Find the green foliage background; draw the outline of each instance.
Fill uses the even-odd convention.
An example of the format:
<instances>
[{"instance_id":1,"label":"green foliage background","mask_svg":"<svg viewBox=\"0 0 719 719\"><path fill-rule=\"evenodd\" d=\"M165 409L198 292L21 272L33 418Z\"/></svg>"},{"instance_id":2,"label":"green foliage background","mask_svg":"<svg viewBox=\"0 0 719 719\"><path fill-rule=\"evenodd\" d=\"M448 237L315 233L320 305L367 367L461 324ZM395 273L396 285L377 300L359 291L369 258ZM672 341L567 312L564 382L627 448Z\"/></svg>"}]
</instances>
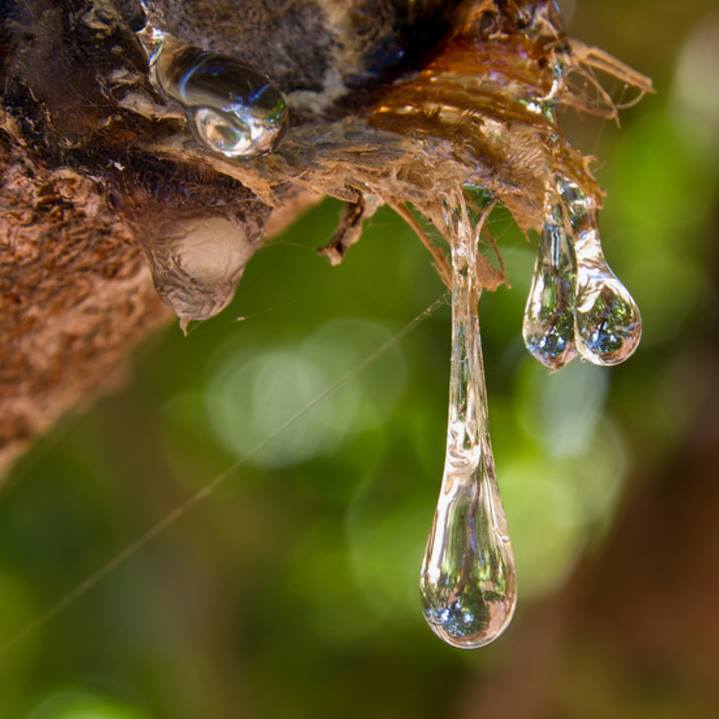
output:
<instances>
[{"instance_id":1,"label":"green foliage background","mask_svg":"<svg viewBox=\"0 0 719 719\"><path fill-rule=\"evenodd\" d=\"M602 158L598 176L609 194L601 220L607 258L642 306L646 334L639 352L624 366L608 371L576 363L552 377L527 356L519 332L534 253L501 209L490 219L505 256L513 288L483 298L481 306L495 456L519 566L521 598L517 621L503 639L489 649L467 654L444 646L427 630L418 608L417 574L439 484L443 460L448 371L449 311L445 305L268 444L254 450L286 420L444 293L422 246L390 211L380 211L342 266L333 269L313 251L329 239L339 205L327 200L252 260L231 309L183 337L175 325L149 340L133 359L131 381L83 415L68 418L19 463L0 494L0 644L212 478L242 460L215 494L48 624L0 656L0 717L42 719L385 717L392 719L459 716L466 697L490 684L493 671L513 662L517 634L539 602L551 601L582 558L600 552L633 475L653 476L690 431L698 398L688 368L710 317L716 317L716 243L719 171L719 17L710 0L585 2L567 4L573 34L603 47L654 77L659 93L623 114L623 129L569 116L562 121L578 145ZM553 716L716 716L717 707L689 711L681 692L657 708L652 692L629 706L620 692L615 707L584 713L606 691L600 671L579 690L565 692Z\"/></svg>"}]
</instances>

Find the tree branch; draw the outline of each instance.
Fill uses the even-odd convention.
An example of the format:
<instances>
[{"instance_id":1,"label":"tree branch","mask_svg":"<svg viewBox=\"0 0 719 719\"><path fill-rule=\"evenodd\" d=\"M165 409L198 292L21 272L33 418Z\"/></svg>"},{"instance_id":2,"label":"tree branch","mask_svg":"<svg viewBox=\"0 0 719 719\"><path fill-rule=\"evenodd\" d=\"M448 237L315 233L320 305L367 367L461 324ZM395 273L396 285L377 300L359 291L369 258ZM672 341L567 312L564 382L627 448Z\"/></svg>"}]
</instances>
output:
<instances>
[{"instance_id":1,"label":"tree branch","mask_svg":"<svg viewBox=\"0 0 719 719\"><path fill-rule=\"evenodd\" d=\"M157 91L148 74L147 57L136 33L145 22L138 0L7 0L0 11L0 85L4 102L0 116L0 332L0 464L5 464L67 409L103 388L138 340L170 316L152 290L150 280L183 321L207 318L227 306L246 263L267 236L317 198L328 194L358 207L408 203L440 228L444 202L467 182L481 187L507 206L523 230L540 226L546 179L559 170L598 199L601 194L588 169L588 160L562 140L555 125L530 102L554 95L557 103L595 112L606 112L607 97L600 107L568 86L556 87L557 59L581 75L597 67L647 90L649 82L607 57L583 46L574 53L550 0L414 0L294 0L290 3L244 2L240 19L229 0L152 0L149 20L181 41L235 57L271 77L286 95L291 115L289 132L279 150L265 156L236 161L210 152L193 140L181 107ZM358 237L365 212L348 212L334 248L337 261ZM447 274L439 252L432 250L439 274Z\"/></svg>"}]
</instances>

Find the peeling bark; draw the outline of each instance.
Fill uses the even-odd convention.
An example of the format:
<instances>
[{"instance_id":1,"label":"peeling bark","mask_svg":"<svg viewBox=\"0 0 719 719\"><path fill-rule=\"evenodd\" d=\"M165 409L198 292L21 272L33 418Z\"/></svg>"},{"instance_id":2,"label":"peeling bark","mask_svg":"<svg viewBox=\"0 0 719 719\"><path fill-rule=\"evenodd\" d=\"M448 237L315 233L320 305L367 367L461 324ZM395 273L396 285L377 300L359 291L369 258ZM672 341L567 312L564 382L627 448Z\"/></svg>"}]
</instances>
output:
<instances>
[{"instance_id":1,"label":"peeling bark","mask_svg":"<svg viewBox=\"0 0 719 719\"><path fill-rule=\"evenodd\" d=\"M646 92L650 83L612 59L565 37L554 3L549 0L467 0L460 2L385 0L297 0L282 4L247 0L239 10L234 0L153 0L151 20L182 41L235 56L272 77L289 99L291 126L283 145L271 155L236 162L208 152L193 140L180 107L160 96L148 77L146 56L135 32L144 24L137 0L9 0L2 7L0 34L3 107L0 113L0 263L2 342L0 353L0 463L6 463L68 408L95 393L140 337L168 319L168 312L153 292L143 257L165 252L161 229L211 216L237 229L244 264L264 239L314 199L328 194L351 204L326 254L336 263L360 236L362 219L386 201L412 222L409 206L439 227L443 200L468 182L485 188L508 207L523 230L539 227L548 175L560 170L597 198L601 194L589 171L589 160L564 143L555 125L528 101L553 95L558 104L612 117L617 111L592 75L594 69L614 75ZM229 275L222 296L187 300L173 283L176 279L155 271L155 283L184 320L212 315L228 303L243 264ZM502 282L502 271L488 264L478 269L486 288ZM578 82L554 83L558 58ZM429 245L440 275L446 267L441 248ZM194 292L204 293L203 278L189 277ZM193 270L177 262L179 276Z\"/></svg>"}]
</instances>

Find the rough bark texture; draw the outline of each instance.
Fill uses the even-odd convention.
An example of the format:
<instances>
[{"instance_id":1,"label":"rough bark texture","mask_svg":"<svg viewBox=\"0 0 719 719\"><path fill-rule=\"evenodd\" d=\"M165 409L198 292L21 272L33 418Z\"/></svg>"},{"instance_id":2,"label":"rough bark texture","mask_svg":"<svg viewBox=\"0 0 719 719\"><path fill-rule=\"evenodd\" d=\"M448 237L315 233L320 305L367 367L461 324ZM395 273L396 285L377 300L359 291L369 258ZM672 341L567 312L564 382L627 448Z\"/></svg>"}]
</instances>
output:
<instances>
[{"instance_id":1,"label":"rough bark texture","mask_svg":"<svg viewBox=\"0 0 719 719\"><path fill-rule=\"evenodd\" d=\"M107 382L131 346L169 316L168 312L153 289L148 268L129 228L116 218L92 181L68 168L51 169L33 161L21 148L11 146L5 137L0 139L0 162L5 168L0 209L1 334L0 357L0 463L7 462L36 434L44 432L65 409Z\"/></svg>"},{"instance_id":2,"label":"rough bark texture","mask_svg":"<svg viewBox=\"0 0 719 719\"><path fill-rule=\"evenodd\" d=\"M150 21L183 41L238 57L271 76L286 94L291 112L291 128L278 153L238 162L208 152L191 139L182 109L160 96L148 77L147 58L136 33L145 20L136 0L8 0L2 7L0 35L3 106L0 115L0 326L0 466L4 465L67 409L99 389L142 335L169 318L168 312L154 293L142 255L163 256L161 228L212 215L239 229L243 258L249 258L261 241L316 196L331 195L352 204L327 254L337 262L358 236L365 211L387 201L412 221L406 203L436 224L441 224L442 201L467 181L489 190L510 209L523 229L539 226L547 176L559 168L597 197L587 160L558 138L555 125L530 102L554 94L556 102L611 116L616 110L585 68L599 68L647 91L648 82L605 56L566 38L551 0L468 0L461 2L386 0L297 0L283 4L258 0L160 0L150 3ZM194 295L186 318L210 316L228 303L242 267L221 297L203 300L203 278L166 276L154 267L154 281L169 302L188 281ZM586 83L553 87L558 58ZM493 288L503 280L502 270L487 264L479 269L484 286ZM428 241L441 274L447 274L443 253Z\"/></svg>"},{"instance_id":3,"label":"rough bark texture","mask_svg":"<svg viewBox=\"0 0 719 719\"><path fill-rule=\"evenodd\" d=\"M155 291L139 240L164 218L173 219L222 203L241 208L243 223L258 240L267 221L267 235L278 231L316 197L288 189L275 213L239 183L195 161L167 162L137 148L139 139L148 144L182 128L177 119L154 120L120 106L131 92L140 93L150 108L157 99L146 78L146 60L129 25L138 21L139 8L133 3L54 2L4 3L1 28L3 103L0 119L0 399L0 468L9 464L34 436L46 430L64 411L108 384L130 349L151 330L172 316ZM271 58L286 90L313 86L331 58L321 56L328 46L332 25L307 2L298 17L314 24L287 22L290 16L267 18L270 9L259 3L243 3L243 46L250 61ZM212 32L176 2L167 6L177 21L202 32L221 51L234 39L225 30L235 26L236 10L217 2L199 15L216 23ZM288 57L287 46L294 46L309 56ZM285 55L281 63L267 49ZM378 25L374 32L382 37L387 33Z\"/></svg>"}]
</instances>

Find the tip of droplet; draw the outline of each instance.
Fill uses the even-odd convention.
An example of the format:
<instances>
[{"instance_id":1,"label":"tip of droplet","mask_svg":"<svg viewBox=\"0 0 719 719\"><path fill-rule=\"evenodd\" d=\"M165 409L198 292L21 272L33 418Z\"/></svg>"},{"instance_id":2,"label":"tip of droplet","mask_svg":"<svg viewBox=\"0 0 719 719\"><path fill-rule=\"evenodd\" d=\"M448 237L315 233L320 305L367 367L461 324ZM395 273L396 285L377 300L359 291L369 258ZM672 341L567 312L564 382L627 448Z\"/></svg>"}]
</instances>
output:
<instances>
[{"instance_id":1,"label":"tip of droplet","mask_svg":"<svg viewBox=\"0 0 719 719\"><path fill-rule=\"evenodd\" d=\"M484 603L477 612L477 606L463 606L461 602L456 601L436 611L425 607L425 619L434 633L446 643L453 647L468 650L481 648L495 641L507 628L511 622L516 606L516 593L512 592L507 596ZM478 592L477 599L482 595Z\"/></svg>"}]
</instances>

